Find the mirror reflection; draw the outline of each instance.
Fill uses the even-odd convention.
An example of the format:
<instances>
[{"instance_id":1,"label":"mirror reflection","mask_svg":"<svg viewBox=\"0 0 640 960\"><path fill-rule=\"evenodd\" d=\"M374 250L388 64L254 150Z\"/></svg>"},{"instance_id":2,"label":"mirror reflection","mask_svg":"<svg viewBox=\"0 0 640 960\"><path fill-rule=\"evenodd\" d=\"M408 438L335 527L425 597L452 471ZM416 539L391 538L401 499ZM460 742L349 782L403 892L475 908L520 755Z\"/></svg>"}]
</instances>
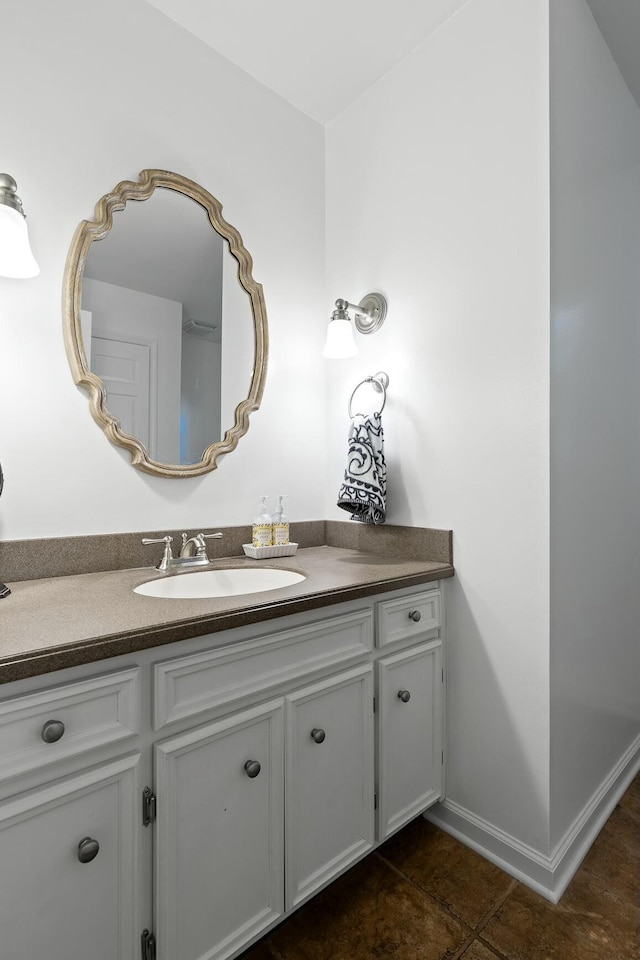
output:
<instances>
[{"instance_id":1,"label":"mirror reflection","mask_svg":"<svg viewBox=\"0 0 640 960\"><path fill-rule=\"evenodd\" d=\"M216 468L219 457L231 453L249 427L249 415L259 408L265 385L268 354L268 328L262 286L252 278L253 261L237 229L222 216L222 204L200 184L170 170L144 169L136 182L124 180L96 203L94 220L83 220L77 227L67 258L63 294L65 346L75 382L87 391L91 414L111 442L130 451L133 466L155 476L178 478L199 476Z\"/></svg>"},{"instance_id":2,"label":"mirror reflection","mask_svg":"<svg viewBox=\"0 0 640 960\"><path fill-rule=\"evenodd\" d=\"M194 464L200 462L207 447L220 441L226 428L232 426L237 398L247 396L253 371L253 311L248 293L238 284L238 263L230 253L228 241L212 228L206 209L192 198L174 190L158 188L144 203L130 201L124 210L114 213L112 229L89 247L82 276L81 309L82 342L89 370L102 380L108 412L119 421L121 430L142 442L152 460L167 464Z\"/></svg>"}]
</instances>

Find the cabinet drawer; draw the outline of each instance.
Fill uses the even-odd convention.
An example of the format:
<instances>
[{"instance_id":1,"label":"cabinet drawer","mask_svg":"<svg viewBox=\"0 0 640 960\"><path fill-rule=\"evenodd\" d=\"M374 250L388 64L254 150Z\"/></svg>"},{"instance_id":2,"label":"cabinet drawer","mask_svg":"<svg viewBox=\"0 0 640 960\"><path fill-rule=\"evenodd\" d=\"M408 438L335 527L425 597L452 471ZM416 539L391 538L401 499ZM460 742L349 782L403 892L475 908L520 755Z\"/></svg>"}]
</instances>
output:
<instances>
[{"instance_id":1,"label":"cabinet drawer","mask_svg":"<svg viewBox=\"0 0 640 960\"><path fill-rule=\"evenodd\" d=\"M377 646L382 647L400 640L426 638L437 635L441 622L441 601L440 592L434 590L382 602L377 605Z\"/></svg>"},{"instance_id":2,"label":"cabinet drawer","mask_svg":"<svg viewBox=\"0 0 640 960\"><path fill-rule=\"evenodd\" d=\"M36 693L0 702L0 780L93 748L121 740L139 731L138 678L138 667L43 690Z\"/></svg>"},{"instance_id":3,"label":"cabinet drawer","mask_svg":"<svg viewBox=\"0 0 640 960\"><path fill-rule=\"evenodd\" d=\"M266 636L262 636L230 646L187 657L182 657L155 664L154 728L159 730L166 724L262 693L270 694L277 688L312 673L359 660L372 649L373 627L371 611L367 609Z\"/></svg>"}]
</instances>

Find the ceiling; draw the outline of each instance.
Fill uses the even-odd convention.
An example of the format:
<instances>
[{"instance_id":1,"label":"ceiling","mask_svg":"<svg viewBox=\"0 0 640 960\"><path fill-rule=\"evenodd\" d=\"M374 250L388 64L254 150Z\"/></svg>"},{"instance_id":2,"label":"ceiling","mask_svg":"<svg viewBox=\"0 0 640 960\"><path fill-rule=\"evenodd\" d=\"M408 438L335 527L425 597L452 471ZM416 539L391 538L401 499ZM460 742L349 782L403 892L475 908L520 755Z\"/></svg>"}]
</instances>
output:
<instances>
[{"instance_id":1,"label":"ceiling","mask_svg":"<svg viewBox=\"0 0 640 960\"><path fill-rule=\"evenodd\" d=\"M307 4L299 0L147 0L155 7L312 118L324 124L335 118L469 0L325 0Z\"/></svg>"},{"instance_id":2,"label":"ceiling","mask_svg":"<svg viewBox=\"0 0 640 960\"><path fill-rule=\"evenodd\" d=\"M308 4L298 0L147 0L150 4L322 125L330 122L443 23L471 0L327 0ZM586 0L632 94L640 105L640 0Z\"/></svg>"}]
</instances>

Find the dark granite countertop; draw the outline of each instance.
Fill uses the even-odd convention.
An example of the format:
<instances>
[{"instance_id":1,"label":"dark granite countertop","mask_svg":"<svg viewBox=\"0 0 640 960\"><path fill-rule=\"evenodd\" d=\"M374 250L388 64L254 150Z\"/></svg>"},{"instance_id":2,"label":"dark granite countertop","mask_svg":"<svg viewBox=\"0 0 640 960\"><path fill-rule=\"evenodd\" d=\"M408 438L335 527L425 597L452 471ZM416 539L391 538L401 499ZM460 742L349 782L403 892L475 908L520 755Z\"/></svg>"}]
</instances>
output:
<instances>
[{"instance_id":1,"label":"dark granite countertop","mask_svg":"<svg viewBox=\"0 0 640 960\"><path fill-rule=\"evenodd\" d=\"M303 582L284 588L255 594L225 598L186 600L152 598L133 593L134 587L153 578L166 576L149 567L11 582L12 595L0 602L0 683L7 682L249 624L256 623L404 587L453 576L455 568L448 563L406 559L331 546L317 546L299 550L294 557L258 562L260 566L294 570L307 575ZM257 562L241 556L218 560L211 567L255 566Z\"/></svg>"}]
</instances>

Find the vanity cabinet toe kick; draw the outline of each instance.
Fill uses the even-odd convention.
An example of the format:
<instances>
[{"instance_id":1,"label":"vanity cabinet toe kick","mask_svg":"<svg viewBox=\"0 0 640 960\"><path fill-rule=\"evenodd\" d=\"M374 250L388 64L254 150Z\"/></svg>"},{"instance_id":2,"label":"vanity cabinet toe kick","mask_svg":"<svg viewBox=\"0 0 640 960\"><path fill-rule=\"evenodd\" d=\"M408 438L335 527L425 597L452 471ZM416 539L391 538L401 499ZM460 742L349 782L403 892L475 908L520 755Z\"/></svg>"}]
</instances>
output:
<instances>
[{"instance_id":1,"label":"vanity cabinet toe kick","mask_svg":"<svg viewBox=\"0 0 640 960\"><path fill-rule=\"evenodd\" d=\"M59 672L54 687L46 677L4 685L0 707L0 917L4 952L14 960L44 955L53 960L89 955L96 960L230 960L416 815L444 796L444 676L443 618L440 583L433 582L270 622L149 650L111 660L111 671L96 674L94 664ZM48 910L32 912L32 903L48 903Z\"/></svg>"}]
</instances>

